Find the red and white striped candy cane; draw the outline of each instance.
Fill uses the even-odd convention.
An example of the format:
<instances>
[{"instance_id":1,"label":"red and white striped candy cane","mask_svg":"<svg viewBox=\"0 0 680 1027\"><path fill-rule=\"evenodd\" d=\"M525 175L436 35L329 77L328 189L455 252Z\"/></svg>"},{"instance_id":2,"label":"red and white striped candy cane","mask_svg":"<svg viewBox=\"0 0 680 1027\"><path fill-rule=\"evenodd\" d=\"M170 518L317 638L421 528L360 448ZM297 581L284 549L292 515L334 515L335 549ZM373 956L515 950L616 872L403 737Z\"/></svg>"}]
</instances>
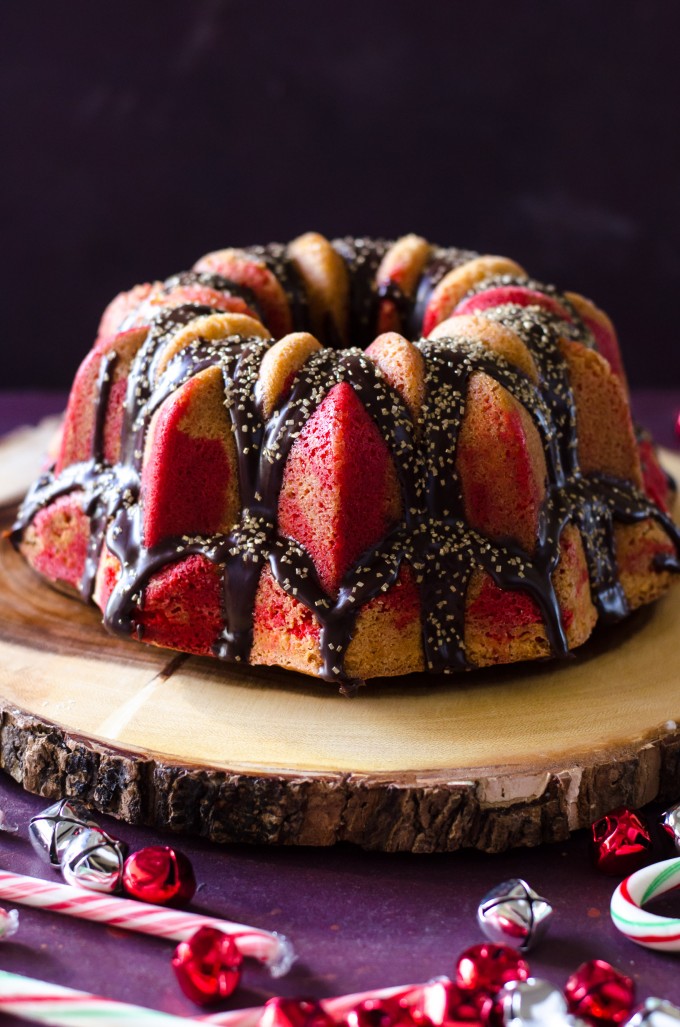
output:
<instances>
[{"instance_id":1,"label":"red and white striped candy cane","mask_svg":"<svg viewBox=\"0 0 680 1027\"><path fill-rule=\"evenodd\" d=\"M321 1007L337 1024L341 1024L350 1010L364 1001L371 999L408 998L414 1000L426 985L404 985L344 995L320 1000ZM257 1027L265 1007L250 1007L247 1008L200 1016L197 1020L222 1027Z\"/></svg>"},{"instance_id":2,"label":"red and white striped candy cane","mask_svg":"<svg viewBox=\"0 0 680 1027\"><path fill-rule=\"evenodd\" d=\"M201 927L215 927L233 938L242 954L264 963L275 978L287 972L295 959L291 944L284 936L229 921L200 914L157 906L115 896L92 892L62 883L52 882L0 870L0 897L27 906L159 937L168 940L183 941L188 939Z\"/></svg>"}]
</instances>

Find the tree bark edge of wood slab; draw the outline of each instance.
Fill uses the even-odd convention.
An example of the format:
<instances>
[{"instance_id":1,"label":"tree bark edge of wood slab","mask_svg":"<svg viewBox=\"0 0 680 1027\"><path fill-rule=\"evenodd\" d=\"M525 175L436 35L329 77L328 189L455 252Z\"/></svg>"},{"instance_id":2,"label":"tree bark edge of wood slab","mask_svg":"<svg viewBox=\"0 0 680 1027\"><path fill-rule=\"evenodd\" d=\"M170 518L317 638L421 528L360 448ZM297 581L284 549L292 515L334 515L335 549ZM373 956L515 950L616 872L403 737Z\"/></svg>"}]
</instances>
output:
<instances>
[{"instance_id":1,"label":"tree bark edge of wood slab","mask_svg":"<svg viewBox=\"0 0 680 1027\"><path fill-rule=\"evenodd\" d=\"M215 842L323 846L346 841L371 850L429 853L474 848L493 854L512 848L566 840L572 830L589 826L599 816L621 805L637 808L653 800L677 801L680 784L680 728L676 727L625 752L605 753L587 764L534 776L535 794L505 798L504 783L514 768L490 768L488 777L473 781L444 781L442 773L404 775L399 779L388 775L273 773L269 776L178 765L79 739L55 724L2 703L0 731L0 765L27 790L53 801L66 795L78 797L90 807L126 822L203 837Z\"/></svg>"}]
</instances>

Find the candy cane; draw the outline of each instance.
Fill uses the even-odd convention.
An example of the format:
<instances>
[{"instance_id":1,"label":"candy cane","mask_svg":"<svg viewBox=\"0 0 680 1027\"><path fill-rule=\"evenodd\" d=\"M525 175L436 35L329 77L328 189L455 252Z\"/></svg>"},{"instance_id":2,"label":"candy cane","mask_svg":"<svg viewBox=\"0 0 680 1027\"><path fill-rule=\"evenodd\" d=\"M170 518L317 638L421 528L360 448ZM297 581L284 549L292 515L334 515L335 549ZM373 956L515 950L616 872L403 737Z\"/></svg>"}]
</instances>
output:
<instances>
[{"instance_id":1,"label":"candy cane","mask_svg":"<svg viewBox=\"0 0 680 1027\"><path fill-rule=\"evenodd\" d=\"M104 923L108 925L155 936L168 940L183 941L188 939L202 926L214 927L233 937L242 954L256 959L266 964L274 977L282 976L289 970L295 958L291 944L284 936L201 914L169 909L132 900L88 891L62 883L52 882L0 870L0 897L24 905L48 910L72 917Z\"/></svg>"},{"instance_id":2,"label":"candy cane","mask_svg":"<svg viewBox=\"0 0 680 1027\"><path fill-rule=\"evenodd\" d=\"M670 918L648 912L641 907L651 899L680 886L680 858L674 858L647 866L629 876L615 890L611 900L610 913L615 927L631 940L645 947L663 951L680 952L680 919Z\"/></svg>"},{"instance_id":3,"label":"candy cane","mask_svg":"<svg viewBox=\"0 0 680 1027\"><path fill-rule=\"evenodd\" d=\"M138 1027L175 1027L188 1025L186 1019L146 1008L110 1000L93 995L0 970L0 1013L10 1014L35 1023L54 1025L61 1027L81 1027L86 1022L100 1027L117 1027L122 1024Z\"/></svg>"},{"instance_id":4,"label":"candy cane","mask_svg":"<svg viewBox=\"0 0 680 1027\"><path fill-rule=\"evenodd\" d=\"M415 997L427 985L420 984L416 985L404 985L346 995L320 1000L321 1007L336 1023L341 1024L350 1010L367 999L381 999ZM229 1011L197 1017L198 1021L226 1027L257 1027L265 1007L250 1007L242 1009Z\"/></svg>"},{"instance_id":5,"label":"candy cane","mask_svg":"<svg viewBox=\"0 0 680 1027\"><path fill-rule=\"evenodd\" d=\"M99 1027L111 1027L128 1024L138 1027L175 1027L199 1022L230 1027L257 1027L264 1007L253 1007L192 1018L184 1018L121 1002L114 1001L91 994L0 970L0 1013L7 1013L32 1022L67 1027L80 1027L86 1022L95 1024ZM424 985L409 985L364 992L323 1000L320 1005L339 1024L349 1010L366 999L382 999L399 997L420 991Z\"/></svg>"}]
</instances>

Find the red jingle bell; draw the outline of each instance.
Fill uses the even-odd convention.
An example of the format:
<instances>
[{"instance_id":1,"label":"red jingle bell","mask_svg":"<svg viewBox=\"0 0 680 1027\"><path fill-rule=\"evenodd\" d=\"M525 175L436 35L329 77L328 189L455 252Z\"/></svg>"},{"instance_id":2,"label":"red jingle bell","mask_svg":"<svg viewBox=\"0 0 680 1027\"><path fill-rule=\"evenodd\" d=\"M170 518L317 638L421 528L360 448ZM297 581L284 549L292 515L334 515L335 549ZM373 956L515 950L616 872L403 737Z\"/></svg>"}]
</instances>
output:
<instances>
[{"instance_id":1,"label":"red jingle bell","mask_svg":"<svg viewBox=\"0 0 680 1027\"><path fill-rule=\"evenodd\" d=\"M182 904L190 901L196 890L196 882L192 866L186 856L168 846L153 846L144 848L131 854L125 862L123 869L122 882L126 892L137 900L159 905Z\"/></svg>"},{"instance_id":2,"label":"red jingle bell","mask_svg":"<svg viewBox=\"0 0 680 1027\"><path fill-rule=\"evenodd\" d=\"M334 1021L325 1011L318 1001L311 999L299 999L275 997L265 1003L262 1014L258 1022L258 1027L333 1027Z\"/></svg>"},{"instance_id":3,"label":"red jingle bell","mask_svg":"<svg viewBox=\"0 0 680 1027\"><path fill-rule=\"evenodd\" d=\"M652 850L652 844L649 832L645 824L635 811L625 808L618 808L593 823L592 828L593 853L596 867L603 873L614 876L626 876L645 865Z\"/></svg>"},{"instance_id":4,"label":"red jingle bell","mask_svg":"<svg viewBox=\"0 0 680 1027\"><path fill-rule=\"evenodd\" d=\"M397 998L365 999L348 1012L344 1022L347 1027L413 1027L414 1021L408 1009Z\"/></svg>"},{"instance_id":5,"label":"red jingle bell","mask_svg":"<svg viewBox=\"0 0 680 1027\"><path fill-rule=\"evenodd\" d=\"M177 947L172 960L172 966L180 986L187 997L198 1004L203 1005L225 998L233 992L239 983L241 972L242 956L233 939L220 930L210 927L202 927L193 934L189 940L181 942Z\"/></svg>"},{"instance_id":6,"label":"red jingle bell","mask_svg":"<svg viewBox=\"0 0 680 1027\"><path fill-rule=\"evenodd\" d=\"M407 998L401 1001L406 1004L417 1027L480 1027L485 1021L486 1007L490 1000L484 993L465 990L450 980L437 980L419 989L414 999Z\"/></svg>"},{"instance_id":7,"label":"red jingle bell","mask_svg":"<svg viewBox=\"0 0 680 1027\"><path fill-rule=\"evenodd\" d=\"M635 1004L635 985L632 979L618 971L606 961L596 959L582 964L568 979L564 992L571 1013L596 1026L623 1023L629 1018Z\"/></svg>"},{"instance_id":8,"label":"red jingle bell","mask_svg":"<svg viewBox=\"0 0 680 1027\"><path fill-rule=\"evenodd\" d=\"M491 997L486 995L485 1004L482 1009L482 1023L483 1027L507 1027L504 1014L503 989Z\"/></svg>"},{"instance_id":9,"label":"red jingle bell","mask_svg":"<svg viewBox=\"0 0 680 1027\"><path fill-rule=\"evenodd\" d=\"M462 990L481 992L487 995L493 995L511 981L525 981L530 975L529 965L515 949L506 945L490 943L481 943L465 950L456 963L456 982Z\"/></svg>"}]
</instances>

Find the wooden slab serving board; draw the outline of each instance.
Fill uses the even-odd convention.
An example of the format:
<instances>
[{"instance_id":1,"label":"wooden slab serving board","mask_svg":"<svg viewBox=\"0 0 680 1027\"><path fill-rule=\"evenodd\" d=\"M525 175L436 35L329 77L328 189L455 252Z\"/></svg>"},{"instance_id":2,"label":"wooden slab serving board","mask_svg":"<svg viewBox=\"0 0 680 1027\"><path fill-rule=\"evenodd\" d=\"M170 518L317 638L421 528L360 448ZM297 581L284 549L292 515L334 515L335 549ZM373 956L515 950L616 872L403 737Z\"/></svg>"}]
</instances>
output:
<instances>
[{"instance_id":1,"label":"wooden slab serving board","mask_svg":"<svg viewBox=\"0 0 680 1027\"><path fill-rule=\"evenodd\" d=\"M566 661L493 669L441 680L425 675L375 682L351 700L306 677L275 670L233 667L113 638L104 633L98 612L52 590L36 577L5 540L0 549L0 765L26 788L51 799L70 793L124 820L198 834L220 841L323 845L345 840L382 850L445 851L470 846L490 851L560 839L617 805L680 799L680 588L619 626L602 633ZM16 440L0 445L0 469L8 465ZM5 528L11 521L12 503L2 506ZM680 459L669 457L670 470L680 473Z\"/></svg>"}]
</instances>

